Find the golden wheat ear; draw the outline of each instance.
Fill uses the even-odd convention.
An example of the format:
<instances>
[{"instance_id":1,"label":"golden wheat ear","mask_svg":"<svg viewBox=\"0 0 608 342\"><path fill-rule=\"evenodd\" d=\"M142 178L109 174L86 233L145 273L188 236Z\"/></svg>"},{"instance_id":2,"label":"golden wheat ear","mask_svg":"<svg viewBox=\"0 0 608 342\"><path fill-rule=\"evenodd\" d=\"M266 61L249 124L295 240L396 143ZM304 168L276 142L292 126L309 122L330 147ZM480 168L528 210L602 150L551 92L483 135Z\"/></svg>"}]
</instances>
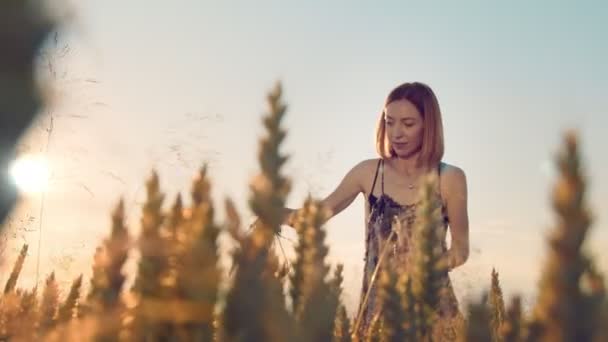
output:
<instances>
[{"instance_id":1,"label":"golden wheat ear","mask_svg":"<svg viewBox=\"0 0 608 342\"><path fill-rule=\"evenodd\" d=\"M267 98L269 110L263 119L266 135L260 139L258 158L261 172L253 178L250 184L249 206L253 213L259 220L259 224L252 228L250 234L242 234L237 230L238 224L234 224L230 234L237 238L238 247L233 255L234 271L231 287L226 298L226 304L221 317L221 337L228 341L244 340L285 341L294 339L293 320L286 308L282 283L276 276L278 260L272 249L274 238L280 229L286 196L290 189L290 180L282 174L282 168L287 159L279 150L287 132L280 127L287 108L282 101L282 87L278 82Z\"/></svg>"},{"instance_id":2,"label":"golden wheat ear","mask_svg":"<svg viewBox=\"0 0 608 342\"><path fill-rule=\"evenodd\" d=\"M442 292L445 291L445 279L447 271L447 266L445 262L445 253L442 247L444 245L445 233L441 216L441 204L435 193L437 186L437 176L431 174L424 178L419 194L420 202L416 209L417 220L413 230L413 243L411 251L411 273L410 280L417 308L416 315L418 333L422 339L430 338L437 319L437 310Z\"/></svg>"},{"instance_id":3,"label":"golden wheat ear","mask_svg":"<svg viewBox=\"0 0 608 342\"><path fill-rule=\"evenodd\" d=\"M402 284L399 280L402 270L398 267L397 263L388 263L383 267L380 275L378 296L382 310L381 317L384 324L381 334L382 340L391 341L401 341L408 340L408 331L404 323L413 318L407 317L406 307L403 305L405 292L403 288L400 288Z\"/></svg>"},{"instance_id":4,"label":"golden wheat ear","mask_svg":"<svg viewBox=\"0 0 608 342\"><path fill-rule=\"evenodd\" d=\"M28 245L24 244L14 265L8 280L5 286L4 295L14 290L18 279L22 269L28 249Z\"/></svg>"},{"instance_id":5,"label":"golden wheat ear","mask_svg":"<svg viewBox=\"0 0 608 342\"><path fill-rule=\"evenodd\" d=\"M65 323L78 316L77 309L78 311L78 302L80 298L80 292L82 284L82 275L79 275L73 282L70 288L70 290L64 302L61 306L58 311L58 321Z\"/></svg>"},{"instance_id":6,"label":"golden wheat ear","mask_svg":"<svg viewBox=\"0 0 608 342\"><path fill-rule=\"evenodd\" d=\"M586 273L590 272L591 258L585 250L584 243L592 223L592 216L586 202L587 187L577 134L573 131L569 131L564 134L563 144L555 159L559 173L553 189L552 204L556 217L556 223L548 238L548 255L542 270L537 299L533 311L533 316L527 328L529 337L547 340L590 340L598 327L600 301L582 288Z\"/></svg>"},{"instance_id":7,"label":"golden wheat ear","mask_svg":"<svg viewBox=\"0 0 608 342\"><path fill-rule=\"evenodd\" d=\"M501 327L504 322L505 318L505 308L504 301L497 271L493 267L491 277L491 289L489 297L489 303L491 311L491 323L493 338L496 340L500 339L500 331Z\"/></svg>"},{"instance_id":8,"label":"golden wheat ear","mask_svg":"<svg viewBox=\"0 0 608 342\"><path fill-rule=\"evenodd\" d=\"M55 278L55 273L51 271L51 274L47 277L42 295L40 307L40 318L38 324L39 329L41 333L45 333L55 326L57 319L57 314L59 302L59 286Z\"/></svg>"}]
</instances>

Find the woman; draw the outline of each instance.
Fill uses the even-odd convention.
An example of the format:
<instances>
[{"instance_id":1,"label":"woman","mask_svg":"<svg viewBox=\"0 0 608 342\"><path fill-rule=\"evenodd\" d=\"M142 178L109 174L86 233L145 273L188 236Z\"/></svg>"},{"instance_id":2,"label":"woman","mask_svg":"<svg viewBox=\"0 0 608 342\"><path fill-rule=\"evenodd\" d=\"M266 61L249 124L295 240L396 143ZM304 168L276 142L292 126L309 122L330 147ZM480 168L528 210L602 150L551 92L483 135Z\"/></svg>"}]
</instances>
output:
<instances>
[{"instance_id":1,"label":"woman","mask_svg":"<svg viewBox=\"0 0 608 342\"><path fill-rule=\"evenodd\" d=\"M365 218L366 222L365 264L359 313L362 319L357 333L365 332L378 308L375 286L369 281L378 262L379 248L387 238L391 229L391 219L395 214L399 219L403 235L411 237L411 232L416 220L417 197L424 177L430 174L437 176L435 195L442 205L443 220L446 230L449 224L451 236L450 250L443 246L449 271L465 263L469 254L469 248L466 175L459 167L442 162L444 151L443 128L440 109L435 94L427 85L415 82L401 84L389 93L378 121L376 136L376 149L381 158L362 161L348 172L338 186L322 203L329 212L327 220L341 212L351 204L360 192L366 196ZM432 333L445 336L446 330L454 330L453 326L460 315L457 301L449 277L446 272L445 291L441 298L437 312L440 318ZM286 209L285 223L291 227L296 210ZM406 245L400 244L398 252L401 258L409 252L409 241ZM363 307L363 298L368 290L371 294Z\"/></svg>"}]
</instances>

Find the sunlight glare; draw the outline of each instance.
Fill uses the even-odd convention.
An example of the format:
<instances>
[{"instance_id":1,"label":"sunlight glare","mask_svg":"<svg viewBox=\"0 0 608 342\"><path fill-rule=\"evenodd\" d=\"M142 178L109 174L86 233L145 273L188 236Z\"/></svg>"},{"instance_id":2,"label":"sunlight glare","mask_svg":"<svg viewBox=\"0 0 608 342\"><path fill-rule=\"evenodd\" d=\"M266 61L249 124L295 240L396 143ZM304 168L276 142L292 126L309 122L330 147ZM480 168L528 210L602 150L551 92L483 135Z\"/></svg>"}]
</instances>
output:
<instances>
[{"instance_id":1,"label":"sunlight glare","mask_svg":"<svg viewBox=\"0 0 608 342\"><path fill-rule=\"evenodd\" d=\"M49 166L47 160L41 156L37 155L24 155L15 160L10 167L10 175L19 190L25 193L30 194L40 193L47 189L49 176Z\"/></svg>"}]
</instances>

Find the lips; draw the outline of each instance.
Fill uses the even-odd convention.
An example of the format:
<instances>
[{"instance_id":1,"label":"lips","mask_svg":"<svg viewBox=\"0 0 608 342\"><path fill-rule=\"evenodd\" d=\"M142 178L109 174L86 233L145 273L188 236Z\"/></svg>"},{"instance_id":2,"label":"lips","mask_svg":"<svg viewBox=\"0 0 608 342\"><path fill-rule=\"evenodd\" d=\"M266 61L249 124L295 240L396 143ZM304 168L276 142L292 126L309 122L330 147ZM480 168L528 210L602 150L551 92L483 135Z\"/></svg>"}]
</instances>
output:
<instances>
[{"instance_id":1,"label":"lips","mask_svg":"<svg viewBox=\"0 0 608 342\"><path fill-rule=\"evenodd\" d=\"M407 145L407 143L393 143L393 146L398 149L402 149L406 147Z\"/></svg>"}]
</instances>

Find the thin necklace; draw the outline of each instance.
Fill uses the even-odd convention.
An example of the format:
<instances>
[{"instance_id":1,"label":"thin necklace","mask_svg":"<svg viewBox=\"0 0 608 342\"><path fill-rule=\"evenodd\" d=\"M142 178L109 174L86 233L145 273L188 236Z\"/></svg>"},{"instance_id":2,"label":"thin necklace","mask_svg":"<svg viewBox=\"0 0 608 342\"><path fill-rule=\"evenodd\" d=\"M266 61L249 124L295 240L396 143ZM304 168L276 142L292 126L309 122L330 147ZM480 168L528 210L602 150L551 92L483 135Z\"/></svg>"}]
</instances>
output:
<instances>
[{"instance_id":1,"label":"thin necklace","mask_svg":"<svg viewBox=\"0 0 608 342\"><path fill-rule=\"evenodd\" d=\"M414 187L414 182L412 182L408 185L408 189L412 190L413 188L414 190L415 185Z\"/></svg>"},{"instance_id":2,"label":"thin necklace","mask_svg":"<svg viewBox=\"0 0 608 342\"><path fill-rule=\"evenodd\" d=\"M407 186L409 190L411 190L415 188L416 187L415 185L415 181L417 180L414 180L410 182L409 183ZM411 173L407 171L407 168L404 173L409 177L411 177Z\"/></svg>"},{"instance_id":3,"label":"thin necklace","mask_svg":"<svg viewBox=\"0 0 608 342\"><path fill-rule=\"evenodd\" d=\"M414 183L415 185L415 180L411 181L408 185L408 189L412 190L412 188L413 190L415 186ZM410 173L406 171L405 173L409 178L411 175Z\"/></svg>"}]
</instances>

